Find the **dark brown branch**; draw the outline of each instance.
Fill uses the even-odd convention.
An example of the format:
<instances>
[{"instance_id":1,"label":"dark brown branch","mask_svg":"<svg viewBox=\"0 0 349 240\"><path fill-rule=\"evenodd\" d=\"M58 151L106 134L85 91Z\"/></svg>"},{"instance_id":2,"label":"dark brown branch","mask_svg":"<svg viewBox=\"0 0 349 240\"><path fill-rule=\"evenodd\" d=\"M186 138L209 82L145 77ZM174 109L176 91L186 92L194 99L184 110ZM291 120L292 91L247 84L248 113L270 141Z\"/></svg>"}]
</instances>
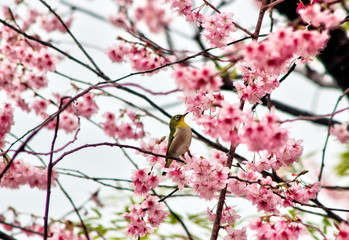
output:
<instances>
[{"instance_id":1,"label":"dark brown branch","mask_svg":"<svg viewBox=\"0 0 349 240\"><path fill-rule=\"evenodd\" d=\"M8 235L5 233L1 231L0 232L0 239L7 240L16 240L16 239L12 237L9 235Z\"/></svg>"},{"instance_id":2,"label":"dark brown branch","mask_svg":"<svg viewBox=\"0 0 349 240\"><path fill-rule=\"evenodd\" d=\"M225 201L227 190L227 185L221 190L217 206L216 212L216 216L215 218L213 227L210 240L215 240L218 238L218 234L220 229L220 225L221 217ZM228 157L226 165L229 169L231 168L235 152L236 148L236 146L233 146L231 145L228 155Z\"/></svg>"},{"instance_id":3,"label":"dark brown branch","mask_svg":"<svg viewBox=\"0 0 349 240\"><path fill-rule=\"evenodd\" d=\"M58 130L60 119L60 114L58 114L57 117L56 125L55 127L53 139L51 145L50 157L48 166L47 171L47 186L45 210L44 221L44 240L46 240L48 237L48 223L49 207L50 203L51 187L52 173L53 165L52 165L54 150L55 143L58 135ZM64 98L62 98L61 101L59 108L59 109L62 107Z\"/></svg>"}]
</instances>

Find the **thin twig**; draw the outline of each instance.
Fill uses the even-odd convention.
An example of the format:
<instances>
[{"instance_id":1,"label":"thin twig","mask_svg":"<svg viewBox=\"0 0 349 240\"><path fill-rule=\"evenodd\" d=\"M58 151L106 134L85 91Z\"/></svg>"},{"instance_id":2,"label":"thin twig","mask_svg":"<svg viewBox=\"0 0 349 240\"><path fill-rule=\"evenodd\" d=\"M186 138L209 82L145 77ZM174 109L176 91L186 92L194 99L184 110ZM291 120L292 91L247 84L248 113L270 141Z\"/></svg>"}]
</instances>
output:
<instances>
[{"instance_id":1,"label":"thin twig","mask_svg":"<svg viewBox=\"0 0 349 240\"><path fill-rule=\"evenodd\" d=\"M90 55L88 54L84 48L76 38L71 32L59 15L55 12L47 2L42 0L39 0L51 13L55 15L55 16L59 21L71 37L78 47L95 68L96 70L99 74L99 76L103 76L103 78L107 79L106 75L105 75L97 65Z\"/></svg>"},{"instance_id":2,"label":"thin twig","mask_svg":"<svg viewBox=\"0 0 349 240\"><path fill-rule=\"evenodd\" d=\"M52 172L53 166L52 164L53 160L54 148L56 140L58 135L58 131L60 119L60 114L58 114L57 117L56 125L55 127L53 139L51 145L50 157L48 166L47 171L47 181L46 200L45 208L44 223L44 240L46 240L48 237L48 222L49 208L50 202L51 188ZM62 107L64 98L62 98L61 101L59 108L61 108Z\"/></svg>"},{"instance_id":3,"label":"thin twig","mask_svg":"<svg viewBox=\"0 0 349 240\"><path fill-rule=\"evenodd\" d=\"M330 118L328 128L327 134L324 146L322 150L322 155L321 162L320 173L319 171L318 181L321 182L321 180L325 164L325 154L328 142L328 141L330 134L331 127L332 123L332 120L334 116L338 105L342 98L344 98L349 91L349 89L346 89L343 94L339 97L336 103Z\"/></svg>"}]
</instances>

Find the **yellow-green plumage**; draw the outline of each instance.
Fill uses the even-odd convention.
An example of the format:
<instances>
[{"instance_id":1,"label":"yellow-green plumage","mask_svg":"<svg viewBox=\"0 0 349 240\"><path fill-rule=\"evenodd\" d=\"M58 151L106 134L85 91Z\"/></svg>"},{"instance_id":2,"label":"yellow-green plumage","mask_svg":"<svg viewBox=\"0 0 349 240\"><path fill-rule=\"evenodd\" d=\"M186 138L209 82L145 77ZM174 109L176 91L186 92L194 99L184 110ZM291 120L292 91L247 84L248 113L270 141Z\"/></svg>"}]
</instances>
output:
<instances>
[{"instance_id":1,"label":"yellow-green plumage","mask_svg":"<svg viewBox=\"0 0 349 240\"><path fill-rule=\"evenodd\" d=\"M187 152L191 143L192 136L192 132L190 127L183 121L185 117L188 113L181 115L176 115L172 117L169 125L170 131L168 142L167 151L166 155L171 157L176 158L182 155L186 152ZM170 158L166 158L166 163L165 168L168 168L173 161L174 160Z\"/></svg>"}]
</instances>

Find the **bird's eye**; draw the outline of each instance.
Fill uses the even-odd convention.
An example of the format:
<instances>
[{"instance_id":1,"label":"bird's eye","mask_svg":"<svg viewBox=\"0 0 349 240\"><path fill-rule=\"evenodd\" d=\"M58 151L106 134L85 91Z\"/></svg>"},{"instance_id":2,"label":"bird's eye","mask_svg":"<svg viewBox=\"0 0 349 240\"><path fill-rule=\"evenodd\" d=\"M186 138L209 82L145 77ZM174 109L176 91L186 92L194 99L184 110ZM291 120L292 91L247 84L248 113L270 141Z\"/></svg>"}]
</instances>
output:
<instances>
[{"instance_id":1,"label":"bird's eye","mask_svg":"<svg viewBox=\"0 0 349 240\"><path fill-rule=\"evenodd\" d=\"M180 118L179 116L176 116L175 119L176 120L178 121Z\"/></svg>"}]
</instances>

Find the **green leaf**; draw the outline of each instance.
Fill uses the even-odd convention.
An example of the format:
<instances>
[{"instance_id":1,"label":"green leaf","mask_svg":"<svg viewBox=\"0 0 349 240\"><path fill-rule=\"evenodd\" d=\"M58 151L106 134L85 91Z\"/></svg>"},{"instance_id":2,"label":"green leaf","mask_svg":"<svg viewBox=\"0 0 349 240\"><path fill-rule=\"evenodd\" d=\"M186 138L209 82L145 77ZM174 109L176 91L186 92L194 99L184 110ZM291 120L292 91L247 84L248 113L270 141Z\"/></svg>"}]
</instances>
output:
<instances>
[{"instance_id":1,"label":"green leaf","mask_svg":"<svg viewBox=\"0 0 349 240\"><path fill-rule=\"evenodd\" d=\"M344 176L348 174L349 174L349 151L345 152L340 155L340 161L335 167L335 172L340 176Z\"/></svg>"}]
</instances>

